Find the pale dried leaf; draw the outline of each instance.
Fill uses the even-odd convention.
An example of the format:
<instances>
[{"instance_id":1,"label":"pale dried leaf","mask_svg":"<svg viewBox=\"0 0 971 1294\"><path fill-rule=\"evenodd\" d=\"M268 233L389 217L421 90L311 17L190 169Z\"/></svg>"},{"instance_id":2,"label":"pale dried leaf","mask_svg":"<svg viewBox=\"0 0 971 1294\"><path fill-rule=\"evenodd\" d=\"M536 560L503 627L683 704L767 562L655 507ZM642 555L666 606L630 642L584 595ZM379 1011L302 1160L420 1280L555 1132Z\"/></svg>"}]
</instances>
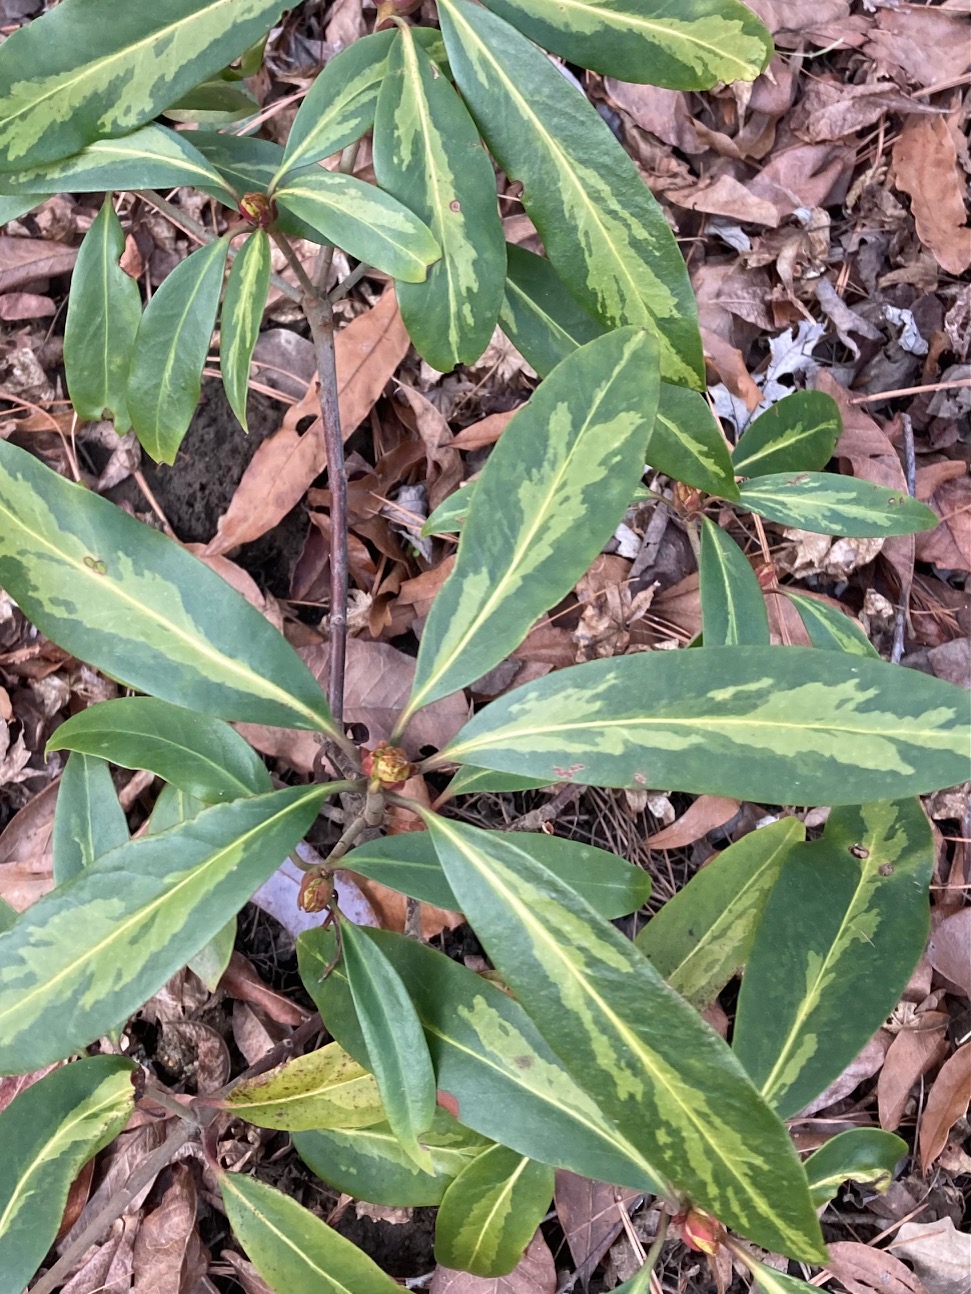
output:
<instances>
[{"instance_id":1,"label":"pale dried leaf","mask_svg":"<svg viewBox=\"0 0 971 1294\"><path fill-rule=\"evenodd\" d=\"M556 1270L553 1258L541 1232L537 1230L522 1259L512 1273L498 1278L480 1277L438 1265L429 1288L430 1294L554 1294L556 1287Z\"/></svg>"},{"instance_id":2,"label":"pale dried leaf","mask_svg":"<svg viewBox=\"0 0 971 1294\"><path fill-rule=\"evenodd\" d=\"M829 1245L829 1267L846 1288L849 1294L931 1294L918 1277L893 1255L858 1242L837 1242Z\"/></svg>"},{"instance_id":3,"label":"pale dried leaf","mask_svg":"<svg viewBox=\"0 0 971 1294\"><path fill-rule=\"evenodd\" d=\"M971 1270L971 1235L957 1230L952 1217L948 1216L930 1223L906 1222L900 1227L889 1247L910 1263L932 1294L968 1294L968 1275Z\"/></svg>"},{"instance_id":4,"label":"pale dried leaf","mask_svg":"<svg viewBox=\"0 0 971 1294\"><path fill-rule=\"evenodd\" d=\"M927 955L931 964L943 977L959 987L966 996L971 997L971 907L967 907L943 919L933 932L929 941Z\"/></svg>"},{"instance_id":5,"label":"pale dried leaf","mask_svg":"<svg viewBox=\"0 0 971 1294\"><path fill-rule=\"evenodd\" d=\"M0 233L0 293L8 292L39 280L67 273L72 269L78 254L78 249L42 239L16 238Z\"/></svg>"}]
</instances>

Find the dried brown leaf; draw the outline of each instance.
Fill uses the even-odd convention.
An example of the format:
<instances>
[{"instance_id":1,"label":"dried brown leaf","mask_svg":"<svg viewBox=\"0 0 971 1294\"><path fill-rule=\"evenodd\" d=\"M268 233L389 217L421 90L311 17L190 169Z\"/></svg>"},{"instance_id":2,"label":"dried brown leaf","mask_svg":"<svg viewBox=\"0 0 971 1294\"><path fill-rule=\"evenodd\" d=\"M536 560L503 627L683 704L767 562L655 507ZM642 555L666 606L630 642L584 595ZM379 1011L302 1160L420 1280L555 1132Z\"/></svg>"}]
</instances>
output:
<instances>
[{"instance_id":1,"label":"dried brown leaf","mask_svg":"<svg viewBox=\"0 0 971 1294\"><path fill-rule=\"evenodd\" d=\"M929 1223L907 1222L900 1227L889 1247L911 1263L932 1294L968 1294L968 1274L971 1269L971 1236L956 1229L952 1218L948 1216Z\"/></svg>"},{"instance_id":2,"label":"dried brown leaf","mask_svg":"<svg viewBox=\"0 0 971 1294\"><path fill-rule=\"evenodd\" d=\"M556 1172L555 1208L576 1268L583 1283L588 1279L604 1254L623 1228L622 1213L629 1203L640 1198L639 1193L581 1176L566 1170Z\"/></svg>"},{"instance_id":3,"label":"dried brown leaf","mask_svg":"<svg viewBox=\"0 0 971 1294\"><path fill-rule=\"evenodd\" d=\"M960 168L954 139L944 117L909 116L892 150L897 189L909 194L918 237L933 253L940 266L951 274L962 274L971 264L971 229L968 225L965 207L967 177Z\"/></svg>"},{"instance_id":4,"label":"dried brown leaf","mask_svg":"<svg viewBox=\"0 0 971 1294\"><path fill-rule=\"evenodd\" d=\"M966 1042L944 1063L931 1088L921 1121L919 1144L922 1169L926 1174L946 1145L950 1130L958 1120L964 1117L971 1102L971 1043Z\"/></svg>"},{"instance_id":5,"label":"dried brown leaf","mask_svg":"<svg viewBox=\"0 0 971 1294\"><path fill-rule=\"evenodd\" d=\"M54 301L47 296L24 292L16 292L0 296L0 319L7 321L16 321L52 317L57 313Z\"/></svg>"},{"instance_id":6,"label":"dried brown leaf","mask_svg":"<svg viewBox=\"0 0 971 1294\"><path fill-rule=\"evenodd\" d=\"M805 1116L825 1110L854 1091L858 1086L878 1072L882 1066L893 1035L885 1030L880 1030L865 1046L838 1078L822 1093L811 1102L801 1113Z\"/></svg>"},{"instance_id":7,"label":"dried brown leaf","mask_svg":"<svg viewBox=\"0 0 971 1294\"><path fill-rule=\"evenodd\" d=\"M949 1016L941 1012L926 1012L915 1017L911 1026L902 1028L892 1040L878 1078L877 1093L880 1126L889 1131L895 1130L901 1123L911 1091L920 1078L937 1064L947 1052L946 1031Z\"/></svg>"},{"instance_id":8,"label":"dried brown leaf","mask_svg":"<svg viewBox=\"0 0 971 1294\"><path fill-rule=\"evenodd\" d=\"M829 1247L829 1268L845 1286L849 1294L930 1294L927 1289L915 1274L893 1255L858 1242L832 1242Z\"/></svg>"},{"instance_id":9,"label":"dried brown leaf","mask_svg":"<svg viewBox=\"0 0 971 1294\"><path fill-rule=\"evenodd\" d=\"M77 249L42 239L16 238L0 233L0 293L10 292L34 282L66 273L72 269L77 257Z\"/></svg>"},{"instance_id":10,"label":"dried brown leaf","mask_svg":"<svg viewBox=\"0 0 971 1294\"><path fill-rule=\"evenodd\" d=\"M172 1181L158 1206L144 1218L134 1244L132 1294L187 1294L208 1269L208 1254L197 1233L197 1193L191 1169L185 1163L176 1163L171 1168Z\"/></svg>"},{"instance_id":11,"label":"dried brown leaf","mask_svg":"<svg viewBox=\"0 0 971 1294\"><path fill-rule=\"evenodd\" d=\"M554 1294L556 1287L556 1269L552 1255L541 1232L537 1230L522 1259L513 1272L498 1278L479 1277L439 1265L436 1269L429 1289L431 1294Z\"/></svg>"},{"instance_id":12,"label":"dried brown leaf","mask_svg":"<svg viewBox=\"0 0 971 1294\"><path fill-rule=\"evenodd\" d=\"M272 1019L282 1025L297 1027L309 1017L307 1012L273 989L262 980L252 963L239 952L234 951L229 964L220 982L220 989L236 999L259 1006Z\"/></svg>"},{"instance_id":13,"label":"dried brown leaf","mask_svg":"<svg viewBox=\"0 0 971 1294\"><path fill-rule=\"evenodd\" d=\"M938 110L902 94L894 84L889 82L872 82L858 85L848 84L844 78L826 80L815 77L806 82L806 93L791 115L790 126L794 133L807 142L816 143L841 139L876 123L885 112L908 113L934 113Z\"/></svg>"},{"instance_id":14,"label":"dried brown leaf","mask_svg":"<svg viewBox=\"0 0 971 1294\"><path fill-rule=\"evenodd\" d=\"M927 957L934 969L947 980L958 986L966 996L971 997L971 907L967 907L943 919L934 929L928 944Z\"/></svg>"},{"instance_id":15,"label":"dried brown leaf","mask_svg":"<svg viewBox=\"0 0 971 1294\"><path fill-rule=\"evenodd\" d=\"M0 836L0 896L18 911L22 911L53 888L53 860L51 840L58 783L51 783L15 814Z\"/></svg>"},{"instance_id":16,"label":"dried brown leaf","mask_svg":"<svg viewBox=\"0 0 971 1294\"><path fill-rule=\"evenodd\" d=\"M738 812L740 805L739 800L711 795L700 795L677 821L647 838L644 843L651 849L677 849L691 844L703 838L711 831L730 821Z\"/></svg>"}]
</instances>

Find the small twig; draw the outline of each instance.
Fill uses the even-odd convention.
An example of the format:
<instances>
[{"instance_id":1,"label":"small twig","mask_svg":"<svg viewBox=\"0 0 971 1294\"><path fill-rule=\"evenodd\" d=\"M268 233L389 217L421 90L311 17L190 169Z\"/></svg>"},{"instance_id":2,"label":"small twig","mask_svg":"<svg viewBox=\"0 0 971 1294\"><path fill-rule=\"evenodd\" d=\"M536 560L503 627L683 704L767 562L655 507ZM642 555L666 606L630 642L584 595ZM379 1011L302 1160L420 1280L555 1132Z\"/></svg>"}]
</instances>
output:
<instances>
[{"instance_id":1,"label":"small twig","mask_svg":"<svg viewBox=\"0 0 971 1294\"><path fill-rule=\"evenodd\" d=\"M139 1193L155 1179L159 1172L173 1160L181 1148L194 1137L197 1129L185 1121L180 1121L170 1132L165 1141L138 1166L126 1184L115 1193L108 1204L76 1238L51 1268L31 1287L30 1294L51 1294L70 1274L81 1257L127 1209Z\"/></svg>"},{"instance_id":2,"label":"small twig","mask_svg":"<svg viewBox=\"0 0 971 1294\"><path fill-rule=\"evenodd\" d=\"M662 1210L660 1214L657 1231L645 1258L644 1268L642 1272L646 1269L647 1275L647 1284L651 1282L658 1261L666 1239L671 1217L666 1211Z\"/></svg>"},{"instance_id":3,"label":"small twig","mask_svg":"<svg viewBox=\"0 0 971 1294\"><path fill-rule=\"evenodd\" d=\"M558 815L559 811L576 798L582 787L573 783L562 783L547 803L517 818L502 829L507 831L522 832L537 831L546 823L554 820Z\"/></svg>"},{"instance_id":4,"label":"small twig","mask_svg":"<svg viewBox=\"0 0 971 1294\"><path fill-rule=\"evenodd\" d=\"M916 460L912 419L906 414L902 414L901 421L903 436L905 467L905 474L908 492L913 498L916 494ZM895 615L893 640L891 651L891 662L898 665L903 658L905 645L905 629L908 617L908 607L904 589L901 589L901 600Z\"/></svg>"},{"instance_id":5,"label":"small twig","mask_svg":"<svg viewBox=\"0 0 971 1294\"><path fill-rule=\"evenodd\" d=\"M852 398L850 404L858 405L901 397L971 386L971 378L963 378L950 381L926 385L895 389Z\"/></svg>"},{"instance_id":6,"label":"small twig","mask_svg":"<svg viewBox=\"0 0 971 1294\"><path fill-rule=\"evenodd\" d=\"M331 244L322 247L318 255L313 274L315 294L323 297L333 261L335 246ZM353 173L360 144L359 139L343 149L337 170L345 175Z\"/></svg>"},{"instance_id":7,"label":"small twig","mask_svg":"<svg viewBox=\"0 0 971 1294\"><path fill-rule=\"evenodd\" d=\"M329 303L334 304L341 299L364 277L373 269L367 263L361 262L340 281L328 295Z\"/></svg>"},{"instance_id":8,"label":"small twig","mask_svg":"<svg viewBox=\"0 0 971 1294\"><path fill-rule=\"evenodd\" d=\"M302 300L314 294L314 287L301 262L287 236L277 229L271 229L270 236L283 253L287 261L294 273L301 291Z\"/></svg>"},{"instance_id":9,"label":"small twig","mask_svg":"<svg viewBox=\"0 0 971 1294\"><path fill-rule=\"evenodd\" d=\"M422 936L421 901L407 895L403 932L405 936L421 942Z\"/></svg>"}]
</instances>

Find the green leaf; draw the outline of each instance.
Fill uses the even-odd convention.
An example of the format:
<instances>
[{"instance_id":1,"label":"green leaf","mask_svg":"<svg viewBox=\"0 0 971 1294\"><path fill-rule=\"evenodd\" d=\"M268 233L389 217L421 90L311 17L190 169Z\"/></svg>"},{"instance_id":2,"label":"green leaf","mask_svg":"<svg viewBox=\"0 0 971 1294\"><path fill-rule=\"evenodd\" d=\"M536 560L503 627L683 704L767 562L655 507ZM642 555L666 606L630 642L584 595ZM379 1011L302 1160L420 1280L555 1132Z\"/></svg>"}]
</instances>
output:
<instances>
[{"instance_id":1,"label":"green leaf","mask_svg":"<svg viewBox=\"0 0 971 1294\"><path fill-rule=\"evenodd\" d=\"M271 28L286 6L278 0L162 0L154 5L118 5L116 0L66 0L9 36L0 54L0 169L9 170L70 156L98 139L128 134L245 51Z\"/></svg>"},{"instance_id":2,"label":"green leaf","mask_svg":"<svg viewBox=\"0 0 971 1294\"><path fill-rule=\"evenodd\" d=\"M219 76L206 80L165 110L165 117L180 122L189 122L214 126L231 123L256 114L260 111L260 106L254 97L240 85Z\"/></svg>"},{"instance_id":3,"label":"green leaf","mask_svg":"<svg viewBox=\"0 0 971 1294\"><path fill-rule=\"evenodd\" d=\"M544 788L550 783L539 779L519 776L514 774L497 773L491 770L478 768L471 765L463 765L449 782L446 793L449 800L458 795L468 795L486 792L512 792Z\"/></svg>"},{"instance_id":4,"label":"green leaf","mask_svg":"<svg viewBox=\"0 0 971 1294\"><path fill-rule=\"evenodd\" d=\"M343 1129L365 1127L384 1121L385 1113L375 1079L335 1042L315 1051L289 1061L268 1072L243 1080L234 1087L222 1103L222 1107L258 1126L294 1131L337 1127Z\"/></svg>"},{"instance_id":5,"label":"green leaf","mask_svg":"<svg viewBox=\"0 0 971 1294\"><path fill-rule=\"evenodd\" d=\"M85 1163L113 1140L126 1124L134 1109L133 1063L120 1057L97 1055L57 1069L25 1088L0 1115L0 1294L21 1294L54 1242L62 1219L71 1184Z\"/></svg>"},{"instance_id":6,"label":"green leaf","mask_svg":"<svg viewBox=\"0 0 971 1294\"><path fill-rule=\"evenodd\" d=\"M935 864L931 830L918 799L900 799L840 808L831 812L822 839L794 848L767 902L743 979L734 1032L733 1049L767 1100L785 1117L798 1112L843 1071L881 1024L899 998L924 947L929 925L927 890Z\"/></svg>"},{"instance_id":7,"label":"green leaf","mask_svg":"<svg viewBox=\"0 0 971 1294\"><path fill-rule=\"evenodd\" d=\"M271 141L248 136L240 136L208 130L196 130L192 135L194 145L218 172L221 186L229 186L233 192L235 201L247 193L267 193L283 157L283 147ZM276 224L285 234L319 243L325 241L317 231L287 212L278 211ZM218 190L200 182L198 187L218 198L221 196Z\"/></svg>"},{"instance_id":8,"label":"green leaf","mask_svg":"<svg viewBox=\"0 0 971 1294\"><path fill-rule=\"evenodd\" d=\"M500 323L505 333L534 369L544 378L570 352L608 331L570 293L549 260L513 244L506 244L507 264L505 294L500 314Z\"/></svg>"},{"instance_id":9,"label":"green leaf","mask_svg":"<svg viewBox=\"0 0 971 1294\"><path fill-rule=\"evenodd\" d=\"M141 300L137 282L120 268L119 261L125 246L125 236L109 195L81 244L72 277L64 339L64 362L69 395L79 417L94 422L110 415L120 435L131 426L126 397L129 362L141 315Z\"/></svg>"},{"instance_id":10,"label":"green leaf","mask_svg":"<svg viewBox=\"0 0 971 1294\"><path fill-rule=\"evenodd\" d=\"M241 1173L217 1174L228 1220L238 1240L262 1279L278 1294L400 1294L400 1286L380 1270L366 1254L287 1195Z\"/></svg>"},{"instance_id":11,"label":"green leaf","mask_svg":"<svg viewBox=\"0 0 971 1294\"><path fill-rule=\"evenodd\" d=\"M428 1173L432 1166L428 1150L420 1144L420 1137L430 1127L435 1109L435 1079L428 1048L420 1022L400 975L365 929L344 921L341 926L343 962L354 1007L369 1060L368 1067L375 1076L388 1122L405 1150L419 1168Z\"/></svg>"},{"instance_id":12,"label":"green leaf","mask_svg":"<svg viewBox=\"0 0 971 1294\"><path fill-rule=\"evenodd\" d=\"M494 833L528 857L539 861L585 898L599 914L609 919L629 914L643 905L651 894L651 878L646 872L612 853L571 840L546 833ZM385 837L357 847L345 860L346 868L379 881L411 897L454 911L457 901L443 873L434 845L427 832L419 831Z\"/></svg>"},{"instance_id":13,"label":"green leaf","mask_svg":"<svg viewBox=\"0 0 971 1294\"><path fill-rule=\"evenodd\" d=\"M700 393L662 382L658 412L645 451L646 461L657 470L684 484L728 500L736 500L739 496L727 444L707 402Z\"/></svg>"},{"instance_id":14,"label":"green leaf","mask_svg":"<svg viewBox=\"0 0 971 1294\"><path fill-rule=\"evenodd\" d=\"M670 0L488 0L488 5L542 47L578 65L624 80L684 90L710 89L719 82L753 81L765 69L774 50L770 33L749 9L737 0L681 0L674 6Z\"/></svg>"},{"instance_id":15,"label":"green leaf","mask_svg":"<svg viewBox=\"0 0 971 1294\"><path fill-rule=\"evenodd\" d=\"M261 759L232 727L220 720L152 698L130 697L100 702L73 716L56 729L48 744L48 750L72 750L99 757L126 768L151 771L205 804L227 801L272 790L271 779Z\"/></svg>"},{"instance_id":16,"label":"green leaf","mask_svg":"<svg viewBox=\"0 0 971 1294\"><path fill-rule=\"evenodd\" d=\"M35 193L25 193L18 196L12 196L0 195L0 229L9 222L31 211L42 204L52 195Z\"/></svg>"},{"instance_id":17,"label":"green leaf","mask_svg":"<svg viewBox=\"0 0 971 1294\"><path fill-rule=\"evenodd\" d=\"M256 230L248 239L231 265L221 316L220 367L227 398L243 429L249 432L246 411L251 359L258 338L269 287L271 266L269 237L264 230Z\"/></svg>"},{"instance_id":18,"label":"green leaf","mask_svg":"<svg viewBox=\"0 0 971 1294\"><path fill-rule=\"evenodd\" d=\"M419 283L425 280L429 266L442 256L441 248L427 225L389 194L346 174L316 169L290 177L284 186L276 191L275 199L279 207L305 221L323 237L359 260L405 282Z\"/></svg>"},{"instance_id":19,"label":"green leaf","mask_svg":"<svg viewBox=\"0 0 971 1294\"><path fill-rule=\"evenodd\" d=\"M0 898L0 933L3 933L12 928L17 918L18 914L5 899Z\"/></svg>"},{"instance_id":20,"label":"green leaf","mask_svg":"<svg viewBox=\"0 0 971 1294\"><path fill-rule=\"evenodd\" d=\"M841 1185L848 1181L863 1184L883 1193L890 1185L896 1165L908 1152L908 1145L902 1138L878 1128L860 1128L842 1132L831 1138L804 1162L815 1208L820 1208L834 1197Z\"/></svg>"},{"instance_id":21,"label":"green leaf","mask_svg":"<svg viewBox=\"0 0 971 1294\"><path fill-rule=\"evenodd\" d=\"M496 1145L485 1150L463 1169L445 1191L436 1220L435 1257L441 1265L483 1277L498 1277L508 1274L517 1266L550 1205L554 1187L554 1169L520 1155L504 1146Z\"/></svg>"},{"instance_id":22,"label":"green leaf","mask_svg":"<svg viewBox=\"0 0 971 1294\"><path fill-rule=\"evenodd\" d=\"M644 1156L567 1073L519 1004L493 984L435 950L406 937L378 930L369 937L388 957L404 981L426 1034L442 1102L447 1102L464 1125L531 1158L571 1169L579 1174L654 1193L660 1188ZM300 975L333 1034L358 1061L368 1059L341 964L322 982L320 976L336 955L333 933L314 930L298 937Z\"/></svg>"},{"instance_id":23,"label":"green leaf","mask_svg":"<svg viewBox=\"0 0 971 1294\"><path fill-rule=\"evenodd\" d=\"M396 288L402 318L419 353L435 368L446 373L458 364L475 362L485 350L495 328L504 291L505 245L498 209L494 171L464 104L433 61L418 45L412 27L402 26L389 54L377 106L373 145L374 168L378 183L425 222L443 251L422 284L399 283Z\"/></svg>"},{"instance_id":24,"label":"green leaf","mask_svg":"<svg viewBox=\"0 0 971 1294\"><path fill-rule=\"evenodd\" d=\"M843 652L879 659L879 654L867 638L860 625L848 615L819 598L796 593L787 588L782 590L795 607L814 647L822 650Z\"/></svg>"},{"instance_id":25,"label":"green leaf","mask_svg":"<svg viewBox=\"0 0 971 1294\"><path fill-rule=\"evenodd\" d=\"M198 952L188 959L187 966L211 992L215 992L231 960L235 945L238 924L237 917L233 914L225 924ZM196 817L206 806L202 801L196 800L175 786L166 784L160 792L148 822L148 833L154 835Z\"/></svg>"},{"instance_id":26,"label":"green leaf","mask_svg":"<svg viewBox=\"0 0 971 1294\"><path fill-rule=\"evenodd\" d=\"M909 534L935 528L940 521L932 509L907 494L863 480L830 473L799 472L760 476L741 486L739 493L740 506L783 525L822 534L846 537L876 537Z\"/></svg>"},{"instance_id":27,"label":"green leaf","mask_svg":"<svg viewBox=\"0 0 971 1294\"><path fill-rule=\"evenodd\" d=\"M216 316L229 245L228 238L221 238L191 253L164 280L145 309L136 335L128 379L127 400L132 423L141 445L156 461L172 464L197 407L201 389L201 379Z\"/></svg>"},{"instance_id":28,"label":"green leaf","mask_svg":"<svg viewBox=\"0 0 971 1294\"><path fill-rule=\"evenodd\" d=\"M533 45L500 18L463 0L441 0L439 15L452 69L464 98L491 151L507 175L524 183L523 206L540 234L552 264L577 300L608 327L635 325L653 327L660 339L662 376L681 385L703 386L704 370L695 301L675 238L660 208L632 162L596 110Z\"/></svg>"},{"instance_id":29,"label":"green leaf","mask_svg":"<svg viewBox=\"0 0 971 1294\"><path fill-rule=\"evenodd\" d=\"M768 617L761 587L750 563L734 540L717 525L702 516L701 523L700 587L704 644L709 647L749 645L768 646L770 641Z\"/></svg>"},{"instance_id":30,"label":"green leaf","mask_svg":"<svg viewBox=\"0 0 971 1294\"><path fill-rule=\"evenodd\" d=\"M968 778L967 697L959 688L914 671L903 681L896 665L804 648L707 647L685 652L649 652L574 666L514 690L479 711L435 762L465 762L506 772L593 785L635 788L649 786L773 803L831 804L860 803L882 794L913 794L959 783Z\"/></svg>"},{"instance_id":31,"label":"green leaf","mask_svg":"<svg viewBox=\"0 0 971 1294\"><path fill-rule=\"evenodd\" d=\"M623 329L595 340L566 358L509 423L478 480L453 571L434 602L423 632L412 693L401 722L416 710L485 674L521 642L535 620L570 590L612 534L642 474L644 442L657 404L657 341L643 329Z\"/></svg>"},{"instance_id":32,"label":"green leaf","mask_svg":"<svg viewBox=\"0 0 971 1294\"><path fill-rule=\"evenodd\" d=\"M447 535L458 533L465 521L473 495L475 483L470 481L461 485L436 508L432 512L423 524L421 532L422 536Z\"/></svg>"},{"instance_id":33,"label":"green leaf","mask_svg":"<svg viewBox=\"0 0 971 1294\"><path fill-rule=\"evenodd\" d=\"M40 631L67 651L135 688L188 707L232 720L332 731L333 719L315 678L280 634L226 582L176 543L84 488L65 481L25 451L0 440L0 583Z\"/></svg>"},{"instance_id":34,"label":"green leaf","mask_svg":"<svg viewBox=\"0 0 971 1294\"><path fill-rule=\"evenodd\" d=\"M816 1287L810 1285L806 1282L778 1271L752 1259L746 1257L745 1261L753 1275L756 1288L763 1294L811 1294Z\"/></svg>"},{"instance_id":35,"label":"green leaf","mask_svg":"<svg viewBox=\"0 0 971 1294\"><path fill-rule=\"evenodd\" d=\"M293 1147L312 1171L325 1182L357 1199L399 1207L419 1207L439 1204L447 1186L481 1151L488 1142L461 1125L443 1109L436 1107L431 1128L423 1134L422 1140L429 1152L433 1171L425 1174L410 1158L388 1124L384 1122L361 1129L327 1129L293 1134Z\"/></svg>"},{"instance_id":36,"label":"green leaf","mask_svg":"<svg viewBox=\"0 0 971 1294\"><path fill-rule=\"evenodd\" d=\"M3 191L16 194L45 191L95 192L109 190L194 186L212 191L225 204L233 203L233 195L215 169L184 135L153 124L117 139L100 139L74 155L55 162L5 175L2 183Z\"/></svg>"},{"instance_id":37,"label":"green leaf","mask_svg":"<svg viewBox=\"0 0 971 1294\"><path fill-rule=\"evenodd\" d=\"M67 760L59 785L55 809L52 841L54 881L58 886L80 872L103 854L129 841L129 829L107 765L102 759L83 753L74 753Z\"/></svg>"},{"instance_id":38,"label":"green leaf","mask_svg":"<svg viewBox=\"0 0 971 1294\"><path fill-rule=\"evenodd\" d=\"M451 887L495 966L574 1079L594 1096L606 1116L623 1128L666 1181L724 1222L771 1250L816 1260L825 1253L806 1182L785 1128L760 1097L726 1044L668 986L635 947L542 864L525 860L499 838L460 823L428 814L426 820Z\"/></svg>"},{"instance_id":39,"label":"green leaf","mask_svg":"<svg viewBox=\"0 0 971 1294\"><path fill-rule=\"evenodd\" d=\"M805 838L805 828L797 818L788 817L752 832L712 859L655 915L634 941L671 987L699 1010L708 1005L746 961L766 901L793 846Z\"/></svg>"},{"instance_id":40,"label":"green leaf","mask_svg":"<svg viewBox=\"0 0 971 1294\"><path fill-rule=\"evenodd\" d=\"M266 880L310 827L325 792L322 786L296 787L207 809L181 827L131 841L94 861L85 870L32 905L0 940L0 1073L26 1072L80 1050L136 1010L197 952Z\"/></svg>"},{"instance_id":41,"label":"green leaf","mask_svg":"<svg viewBox=\"0 0 971 1294\"><path fill-rule=\"evenodd\" d=\"M747 477L760 477L770 473L821 471L830 460L842 429L842 421L838 405L828 394L814 391L800 391L780 400L757 418L741 437L732 454L735 475Z\"/></svg>"}]
</instances>

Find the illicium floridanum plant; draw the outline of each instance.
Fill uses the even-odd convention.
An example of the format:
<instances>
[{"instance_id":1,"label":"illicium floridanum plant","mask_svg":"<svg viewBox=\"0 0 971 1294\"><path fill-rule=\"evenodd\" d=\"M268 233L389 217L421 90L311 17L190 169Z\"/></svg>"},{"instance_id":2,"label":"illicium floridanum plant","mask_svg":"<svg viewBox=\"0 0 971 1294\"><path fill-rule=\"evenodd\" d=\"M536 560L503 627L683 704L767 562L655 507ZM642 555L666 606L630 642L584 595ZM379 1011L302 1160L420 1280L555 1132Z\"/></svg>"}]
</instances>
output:
<instances>
[{"instance_id":1,"label":"illicium floridanum plant","mask_svg":"<svg viewBox=\"0 0 971 1294\"><path fill-rule=\"evenodd\" d=\"M562 783L722 794L771 804L834 805L822 837L810 843L794 815L742 839L697 876L630 943L610 921L643 905L650 881L619 857L552 836L490 832L424 809L425 831L348 848L408 777L408 719L496 666L576 583L618 525L649 464L681 483L695 532L707 495L776 521L829 535L895 535L932 527L934 514L908 496L823 471L841 428L831 399L797 392L758 419L730 455L703 398L703 352L686 270L663 214L609 127L543 51L615 77L686 89L757 77L772 52L768 32L738 0L438 0L439 29L416 27L385 4L377 30L332 60L304 98L285 147L218 128L254 110L241 79L256 69L281 0L64 0L0 48L0 205L8 220L60 190L107 192L74 269L65 336L67 386L79 419L110 417L159 461L173 462L193 413L221 297L220 352L226 394L244 427L249 366L268 291L274 241L290 263L316 345L333 506L332 661L328 697L281 635L213 572L173 542L8 442L0 443L0 583L53 642L126 684L134 695L92 706L58 728L50 747L71 752L56 803L55 890L21 915L0 912L0 1072L15 1075L80 1055L32 1085L0 1117L0 1294L20 1294L50 1248L73 1175L126 1124L136 1098L131 1061L86 1050L118 1027L187 962L214 984L228 961L236 912L303 838L327 797L353 792L363 807L333 855L304 882L303 905L328 913L298 948L304 980L335 1042L190 1103L162 1153L170 1156L221 1107L264 1127L287 1129L313 1172L356 1197L391 1204L440 1204L435 1252L444 1264L492 1277L512 1270L549 1205L554 1166L662 1197L691 1244L732 1247L767 1292L803 1286L760 1263L742 1239L810 1263L827 1259L816 1211L846 1178L887 1181L904 1143L877 1130L846 1132L801 1164L784 1124L840 1073L893 1006L924 946L932 834L916 796L966 778L966 697L947 683L882 662L849 619L809 597L793 597L814 647L770 647L764 600L751 567L721 528L699 521L704 646L581 663L489 703L421 769L456 769L448 794ZM327 287L334 247L391 278L414 346L440 371L479 357L498 322L544 380L507 428L476 483L429 520L430 533L462 530L456 564L426 619L412 692L389 747L361 756L341 724L346 545L331 306ZM231 1225L262 1277L279 1292L398 1289L360 1250L289 1198L245 1173L225 1172L203 1133ZM327 877L339 859L410 897L464 912L510 993L414 939L352 925L334 907ZM119 264L125 238L111 191L135 192L197 234L200 242L147 303ZM275 789L263 764L227 720L311 729L341 779ZM131 840L105 762L152 771L166 782L146 835ZM547 256L504 245L493 164L516 182ZM196 226L155 192L193 185L227 208L216 228ZM698 1014L745 964L731 1048ZM374 186L352 176L356 143L373 128ZM33 1288L52 1291L78 1255L72 1248ZM294 255L294 235L322 246L312 273ZM207 125L186 133L155 122L158 115ZM646 1291L650 1263L624 1289Z\"/></svg>"}]
</instances>

